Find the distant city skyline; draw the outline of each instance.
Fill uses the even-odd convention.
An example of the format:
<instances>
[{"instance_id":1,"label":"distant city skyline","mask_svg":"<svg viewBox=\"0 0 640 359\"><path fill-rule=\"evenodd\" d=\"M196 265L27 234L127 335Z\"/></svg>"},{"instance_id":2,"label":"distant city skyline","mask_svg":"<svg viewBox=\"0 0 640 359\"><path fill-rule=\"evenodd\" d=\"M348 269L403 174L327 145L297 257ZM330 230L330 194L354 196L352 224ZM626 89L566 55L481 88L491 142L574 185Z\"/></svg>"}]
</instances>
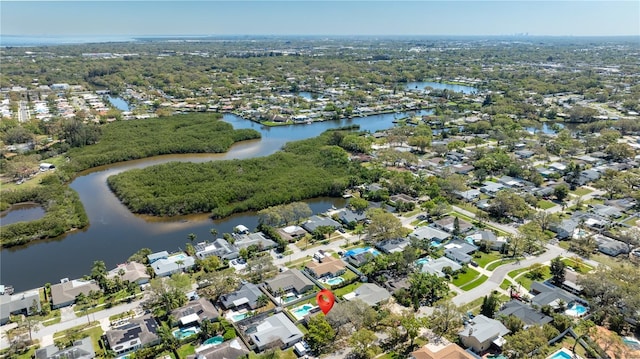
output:
<instances>
[{"instance_id":1,"label":"distant city skyline","mask_svg":"<svg viewBox=\"0 0 640 359\"><path fill-rule=\"evenodd\" d=\"M499 36L519 34L538 36L640 36L640 1L361 1L185 1L3 1L0 5L0 34L5 35L44 36L138 36L165 35L408 35Z\"/></svg>"}]
</instances>

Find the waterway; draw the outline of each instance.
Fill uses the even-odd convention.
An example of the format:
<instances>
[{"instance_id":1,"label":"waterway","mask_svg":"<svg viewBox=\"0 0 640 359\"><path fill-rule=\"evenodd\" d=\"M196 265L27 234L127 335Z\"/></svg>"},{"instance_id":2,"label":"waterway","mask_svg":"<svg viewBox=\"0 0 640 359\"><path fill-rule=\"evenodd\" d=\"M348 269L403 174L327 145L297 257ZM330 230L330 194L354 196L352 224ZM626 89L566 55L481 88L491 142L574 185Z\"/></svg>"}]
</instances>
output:
<instances>
[{"instance_id":1,"label":"waterway","mask_svg":"<svg viewBox=\"0 0 640 359\"><path fill-rule=\"evenodd\" d=\"M0 225L6 225L23 221L30 221L39 219L43 217L45 213L44 209L40 205L36 203L19 203L13 205L8 209L0 214Z\"/></svg>"},{"instance_id":2,"label":"waterway","mask_svg":"<svg viewBox=\"0 0 640 359\"><path fill-rule=\"evenodd\" d=\"M406 113L393 113L366 117L288 126L267 127L230 114L225 115L223 119L237 128L253 128L261 133L262 139L236 143L227 153L219 154L174 155L160 156L99 167L81 173L70 185L80 196L90 221L90 226L80 231L75 231L51 240L37 241L25 246L13 247L0 251L0 269L2 284L11 284L18 291L41 286L47 283L58 283L61 278L77 278L89 273L94 261L104 260L108 268L113 268L141 248L147 247L155 251L165 250L174 251L184 247L189 233L197 234L197 240L211 240L210 228L214 228L220 233L231 232L234 226L242 224L252 229L258 224L254 213L241 213L219 220L212 221L207 214L163 218L135 215L119 202L106 185L106 177L131 169L174 161L206 162L214 160L243 159L269 155L279 150L287 142L313 137L328 129L357 124L363 130L373 132L393 127L393 119L407 117ZM344 205L343 199L320 198L307 201L316 213L325 211L333 205L337 207ZM415 111L416 116L426 115L431 111Z\"/></svg>"},{"instance_id":3,"label":"waterway","mask_svg":"<svg viewBox=\"0 0 640 359\"><path fill-rule=\"evenodd\" d=\"M446 90L468 94L474 93L480 91L476 88L471 86L460 85L454 84L449 84L436 82L422 81L415 82L409 82L405 84L405 89L410 90L417 90L424 91L426 87L430 87L434 89L441 90L448 89Z\"/></svg>"},{"instance_id":4,"label":"waterway","mask_svg":"<svg viewBox=\"0 0 640 359\"><path fill-rule=\"evenodd\" d=\"M107 96L107 98L111 104L121 111L130 111L130 109L128 103L123 99L119 97Z\"/></svg>"}]
</instances>

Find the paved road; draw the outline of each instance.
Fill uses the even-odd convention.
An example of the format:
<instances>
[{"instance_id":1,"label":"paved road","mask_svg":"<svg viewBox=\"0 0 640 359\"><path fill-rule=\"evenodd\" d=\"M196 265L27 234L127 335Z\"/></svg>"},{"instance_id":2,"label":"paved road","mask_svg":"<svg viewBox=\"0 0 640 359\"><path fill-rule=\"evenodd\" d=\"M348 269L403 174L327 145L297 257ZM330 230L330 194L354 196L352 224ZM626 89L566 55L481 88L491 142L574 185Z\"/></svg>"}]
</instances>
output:
<instances>
[{"instance_id":1,"label":"paved road","mask_svg":"<svg viewBox=\"0 0 640 359\"><path fill-rule=\"evenodd\" d=\"M19 104L18 117L18 121L21 122L26 122L30 119L30 115L26 101L20 101Z\"/></svg>"}]
</instances>

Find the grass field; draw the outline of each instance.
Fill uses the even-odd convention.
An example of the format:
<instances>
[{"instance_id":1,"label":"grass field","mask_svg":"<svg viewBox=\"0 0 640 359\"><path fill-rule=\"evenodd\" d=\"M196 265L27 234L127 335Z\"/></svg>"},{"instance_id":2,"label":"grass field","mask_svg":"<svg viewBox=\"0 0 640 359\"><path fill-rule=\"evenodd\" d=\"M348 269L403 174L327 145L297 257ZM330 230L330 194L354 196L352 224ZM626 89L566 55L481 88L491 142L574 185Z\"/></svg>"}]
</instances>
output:
<instances>
[{"instance_id":1,"label":"grass field","mask_svg":"<svg viewBox=\"0 0 640 359\"><path fill-rule=\"evenodd\" d=\"M509 259L504 259L500 261L494 262L485 268L486 269L490 271L492 271L496 268L502 265L512 263L516 261L516 259L512 258L507 258Z\"/></svg>"},{"instance_id":2,"label":"grass field","mask_svg":"<svg viewBox=\"0 0 640 359\"><path fill-rule=\"evenodd\" d=\"M488 263L492 262L501 258L501 254L499 252L491 251L490 253L478 252L480 251L476 252L481 254L481 258L477 258L476 259L475 254L473 259L480 267L484 268Z\"/></svg>"},{"instance_id":3,"label":"grass field","mask_svg":"<svg viewBox=\"0 0 640 359\"><path fill-rule=\"evenodd\" d=\"M460 289L464 291L468 291L477 287L486 281L489 278L485 275L481 275L480 277L460 287Z\"/></svg>"},{"instance_id":4,"label":"grass field","mask_svg":"<svg viewBox=\"0 0 640 359\"><path fill-rule=\"evenodd\" d=\"M552 208L557 205L555 203L545 200L541 200L537 202L537 207L542 209L544 210Z\"/></svg>"},{"instance_id":5,"label":"grass field","mask_svg":"<svg viewBox=\"0 0 640 359\"><path fill-rule=\"evenodd\" d=\"M588 189L583 187L580 187L575 190L570 192L570 193L575 195L578 196L583 196L588 194L592 192L592 191Z\"/></svg>"},{"instance_id":6,"label":"grass field","mask_svg":"<svg viewBox=\"0 0 640 359\"><path fill-rule=\"evenodd\" d=\"M452 284L456 285L456 286L460 287L476 279L480 274L480 273L470 268L468 268L466 273L461 273L457 275L457 278L452 279Z\"/></svg>"}]
</instances>

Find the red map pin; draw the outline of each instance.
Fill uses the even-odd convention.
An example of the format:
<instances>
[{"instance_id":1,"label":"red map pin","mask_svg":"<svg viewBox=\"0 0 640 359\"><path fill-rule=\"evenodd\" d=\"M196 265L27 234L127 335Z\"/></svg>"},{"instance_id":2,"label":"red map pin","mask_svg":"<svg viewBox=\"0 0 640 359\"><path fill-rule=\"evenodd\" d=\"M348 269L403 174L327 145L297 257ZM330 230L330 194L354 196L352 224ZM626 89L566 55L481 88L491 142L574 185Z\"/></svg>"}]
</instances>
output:
<instances>
[{"instance_id":1,"label":"red map pin","mask_svg":"<svg viewBox=\"0 0 640 359\"><path fill-rule=\"evenodd\" d=\"M327 289L322 289L321 291L317 293L316 297L317 303L320 308L325 315L331 310L334 304L335 300L335 298L332 292Z\"/></svg>"}]
</instances>

